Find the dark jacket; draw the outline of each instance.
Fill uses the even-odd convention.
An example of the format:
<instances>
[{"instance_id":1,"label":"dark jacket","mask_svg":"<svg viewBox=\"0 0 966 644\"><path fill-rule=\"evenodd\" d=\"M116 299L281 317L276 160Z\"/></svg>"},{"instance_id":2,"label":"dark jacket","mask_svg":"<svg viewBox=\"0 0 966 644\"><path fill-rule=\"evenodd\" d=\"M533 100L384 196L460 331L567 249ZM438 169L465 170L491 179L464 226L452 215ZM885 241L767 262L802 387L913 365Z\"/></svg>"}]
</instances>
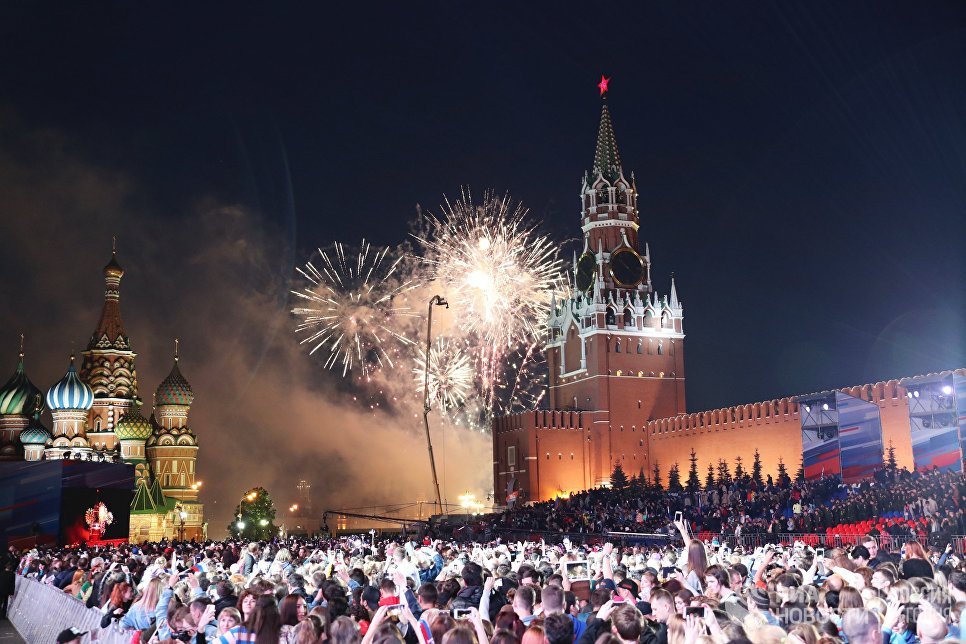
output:
<instances>
[{"instance_id":1,"label":"dark jacket","mask_svg":"<svg viewBox=\"0 0 966 644\"><path fill-rule=\"evenodd\" d=\"M14 594L15 592L16 577L14 571L0 570L0 596L9 596Z\"/></svg>"},{"instance_id":2,"label":"dark jacket","mask_svg":"<svg viewBox=\"0 0 966 644\"><path fill-rule=\"evenodd\" d=\"M480 601L482 597L483 590L482 586L468 586L460 590L456 596L456 599L461 600L467 607L471 606L477 608L479 608Z\"/></svg>"},{"instance_id":3,"label":"dark jacket","mask_svg":"<svg viewBox=\"0 0 966 644\"><path fill-rule=\"evenodd\" d=\"M233 594L224 598L220 598L215 604L215 614L216 618L224 608L237 606L238 598Z\"/></svg>"}]
</instances>

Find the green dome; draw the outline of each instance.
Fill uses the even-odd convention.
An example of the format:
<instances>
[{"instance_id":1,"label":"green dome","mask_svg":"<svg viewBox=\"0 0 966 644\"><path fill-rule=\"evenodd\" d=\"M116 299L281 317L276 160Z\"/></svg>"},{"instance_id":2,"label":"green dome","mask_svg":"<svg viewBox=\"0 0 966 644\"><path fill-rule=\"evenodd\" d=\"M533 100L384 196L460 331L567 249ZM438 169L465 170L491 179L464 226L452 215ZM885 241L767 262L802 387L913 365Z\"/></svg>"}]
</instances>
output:
<instances>
[{"instance_id":1,"label":"green dome","mask_svg":"<svg viewBox=\"0 0 966 644\"><path fill-rule=\"evenodd\" d=\"M155 404L161 406L167 405L190 406L193 400L193 392L190 385L181 373L178 366L177 357L172 369L168 376L162 381L158 388L156 393Z\"/></svg>"},{"instance_id":2,"label":"green dome","mask_svg":"<svg viewBox=\"0 0 966 644\"><path fill-rule=\"evenodd\" d=\"M52 433L40 422L39 418L35 416L31 421L27 428L22 431L19 435L20 442L24 445L45 445L48 441L52 439Z\"/></svg>"},{"instance_id":3,"label":"green dome","mask_svg":"<svg viewBox=\"0 0 966 644\"><path fill-rule=\"evenodd\" d=\"M14 373L0 391L0 415L12 415L31 416L37 411L38 401L42 401L42 393L28 379L24 370L23 356L21 355L20 360Z\"/></svg>"},{"instance_id":4,"label":"green dome","mask_svg":"<svg viewBox=\"0 0 966 644\"><path fill-rule=\"evenodd\" d=\"M152 431L152 427L148 420L143 417L138 410L132 410L122 416L115 425L114 432L119 440L147 440Z\"/></svg>"}]
</instances>

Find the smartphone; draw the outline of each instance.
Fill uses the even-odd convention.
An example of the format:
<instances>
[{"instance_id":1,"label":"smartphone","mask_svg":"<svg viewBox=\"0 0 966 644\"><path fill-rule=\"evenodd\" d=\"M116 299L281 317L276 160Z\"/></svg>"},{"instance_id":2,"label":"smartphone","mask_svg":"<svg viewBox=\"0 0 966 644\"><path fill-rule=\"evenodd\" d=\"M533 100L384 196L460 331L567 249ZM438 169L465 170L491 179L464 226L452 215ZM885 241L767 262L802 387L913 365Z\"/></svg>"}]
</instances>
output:
<instances>
[{"instance_id":1,"label":"smartphone","mask_svg":"<svg viewBox=\"0 0 966 644\"><path fill-rule=\"evenodd\" d=\"M824 548L816 548L815 552L815 556L818 558L824 558L825 550Z\"/></svg>"},{"instance_id":2,"label":"smartphone","mask_svg":"<svg viewBox=\"0 0 966 644\"><path fill-rule=\"evenodd\" d=\"M674 515L674 521L677 522L681 522L683 519L683 513L680 511L676 511Z\"/></svg>"},{"instance_id":3,"label":"smartphone","mask_svg":"<svg viewBox=\"0 0 966 644\"><path fill-rule=\"evenodd\" d=\"M471 615L473 609L467 608L455 608L451 610L452 617L455 619L468 619Z\"/></svg>"},{"instance_id":4,"label":"smartphone","mask_svg":"<svg viewBox=\"0 0 966 644\"><path fill-rule=\"evenodd\" d=\"M387 615L394 616L398 617L401 613L403 608L403 603L398 603L400 604L387 605Z\"/></svg>"},{"instance_id":5,"label":"smartphone","mask_svg":"<svg viewBox=\"0 0 966 644\"><path fill-rule=\"evenodd\" d=\"M699 617L703 617L705 610L705 608L701 606L687 606L686 609L686 615L693 615Z\"/></svg>"}]
</instances>

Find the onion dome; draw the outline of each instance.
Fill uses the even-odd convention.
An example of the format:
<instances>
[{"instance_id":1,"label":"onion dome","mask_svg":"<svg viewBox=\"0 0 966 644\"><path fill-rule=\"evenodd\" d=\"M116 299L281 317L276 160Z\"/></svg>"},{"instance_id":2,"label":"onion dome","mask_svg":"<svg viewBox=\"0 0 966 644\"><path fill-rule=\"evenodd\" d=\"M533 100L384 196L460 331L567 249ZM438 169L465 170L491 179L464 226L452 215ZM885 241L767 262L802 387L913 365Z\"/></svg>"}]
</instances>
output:
<instances>
[{"instance_id":1,"label":"onion dome","mask_svg":"<svg viewBox=\"0 0 966 644\"><path fill-rule=\"evenodd\" d=\"M167 405L190 406L193 400L193 392L190 385L181 373L178 365L179 361L177 350L177 340L174 364L170 373L160 384L156 392L155 399L155 404L161 406Z\"/></svg>"},{"instance_id":2,"label":"onion dome","mask_svg":"<svg viewBox=\"0 0 966 644\"><path fill-rule=\"evenodd\" d=\"M21 351L19 363L13 375L0 390L0 415L9 415L32 416L42 404L42 394L39 389L32 384L25 374L24 367L23 355Z\"/></svg>"},{"instance_id":3,"label":"onion dome","mask_svg":"<svg viewBox=\"0 0 966 644\"><path fill-rule=\"evenodd\" d=\"M20 432L19 437L20 442L24 445L45 445L48 441L52 440L52 434L41 422L39 417L35 416L31 421L27 428Z\"/></svg>"},{"instance_id":4,"label":"onion dome","mask_svg":"<svg viewBox=\"0 0 966 644\"><path fill-rule=\"evenodd\" d=\"M86 411L92 407L94 400L94 394L90 387L78 377L74 364L75 356L71 354L71 363L65 376L57 383L51 387L47 394L47 405L52 412L60 410L77 410Z\"/></svg>"},{"instance_id":5,"label":"onion dome","mask_svg":"<svg viewBox=\"0 0 966 644\"><path fill-rule=\"evenodd\" d=\"M119 440L137 440L144 441L148 439L152 432L152 427L149 421L143 417L138 409L134 409L124 414L117 422L114 429L114 432Z\"/></svg>"}]
</instances>

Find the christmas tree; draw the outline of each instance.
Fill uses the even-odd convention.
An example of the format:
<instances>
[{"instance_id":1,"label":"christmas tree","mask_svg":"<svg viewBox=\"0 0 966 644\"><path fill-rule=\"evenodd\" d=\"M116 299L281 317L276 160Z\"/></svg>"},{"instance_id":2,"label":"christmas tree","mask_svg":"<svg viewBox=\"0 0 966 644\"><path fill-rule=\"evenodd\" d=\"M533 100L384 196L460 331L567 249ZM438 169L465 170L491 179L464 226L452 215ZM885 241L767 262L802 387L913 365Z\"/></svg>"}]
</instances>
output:
<instances>
[{"instance_id":1,"label":"christmas tree","mask_svg":"<svg viewBox=\"0 0 966 644\"><path fill-rule=\"evenodd\" d=\"M237 506L234 513L235 519L228 527L229 534L237 538L242 538L246 540L269 540L278 534L278 527L273 524L276 514L276 510L269 494L263 487L255 487L246 492Z\"/></svg>"}]
</instances>

